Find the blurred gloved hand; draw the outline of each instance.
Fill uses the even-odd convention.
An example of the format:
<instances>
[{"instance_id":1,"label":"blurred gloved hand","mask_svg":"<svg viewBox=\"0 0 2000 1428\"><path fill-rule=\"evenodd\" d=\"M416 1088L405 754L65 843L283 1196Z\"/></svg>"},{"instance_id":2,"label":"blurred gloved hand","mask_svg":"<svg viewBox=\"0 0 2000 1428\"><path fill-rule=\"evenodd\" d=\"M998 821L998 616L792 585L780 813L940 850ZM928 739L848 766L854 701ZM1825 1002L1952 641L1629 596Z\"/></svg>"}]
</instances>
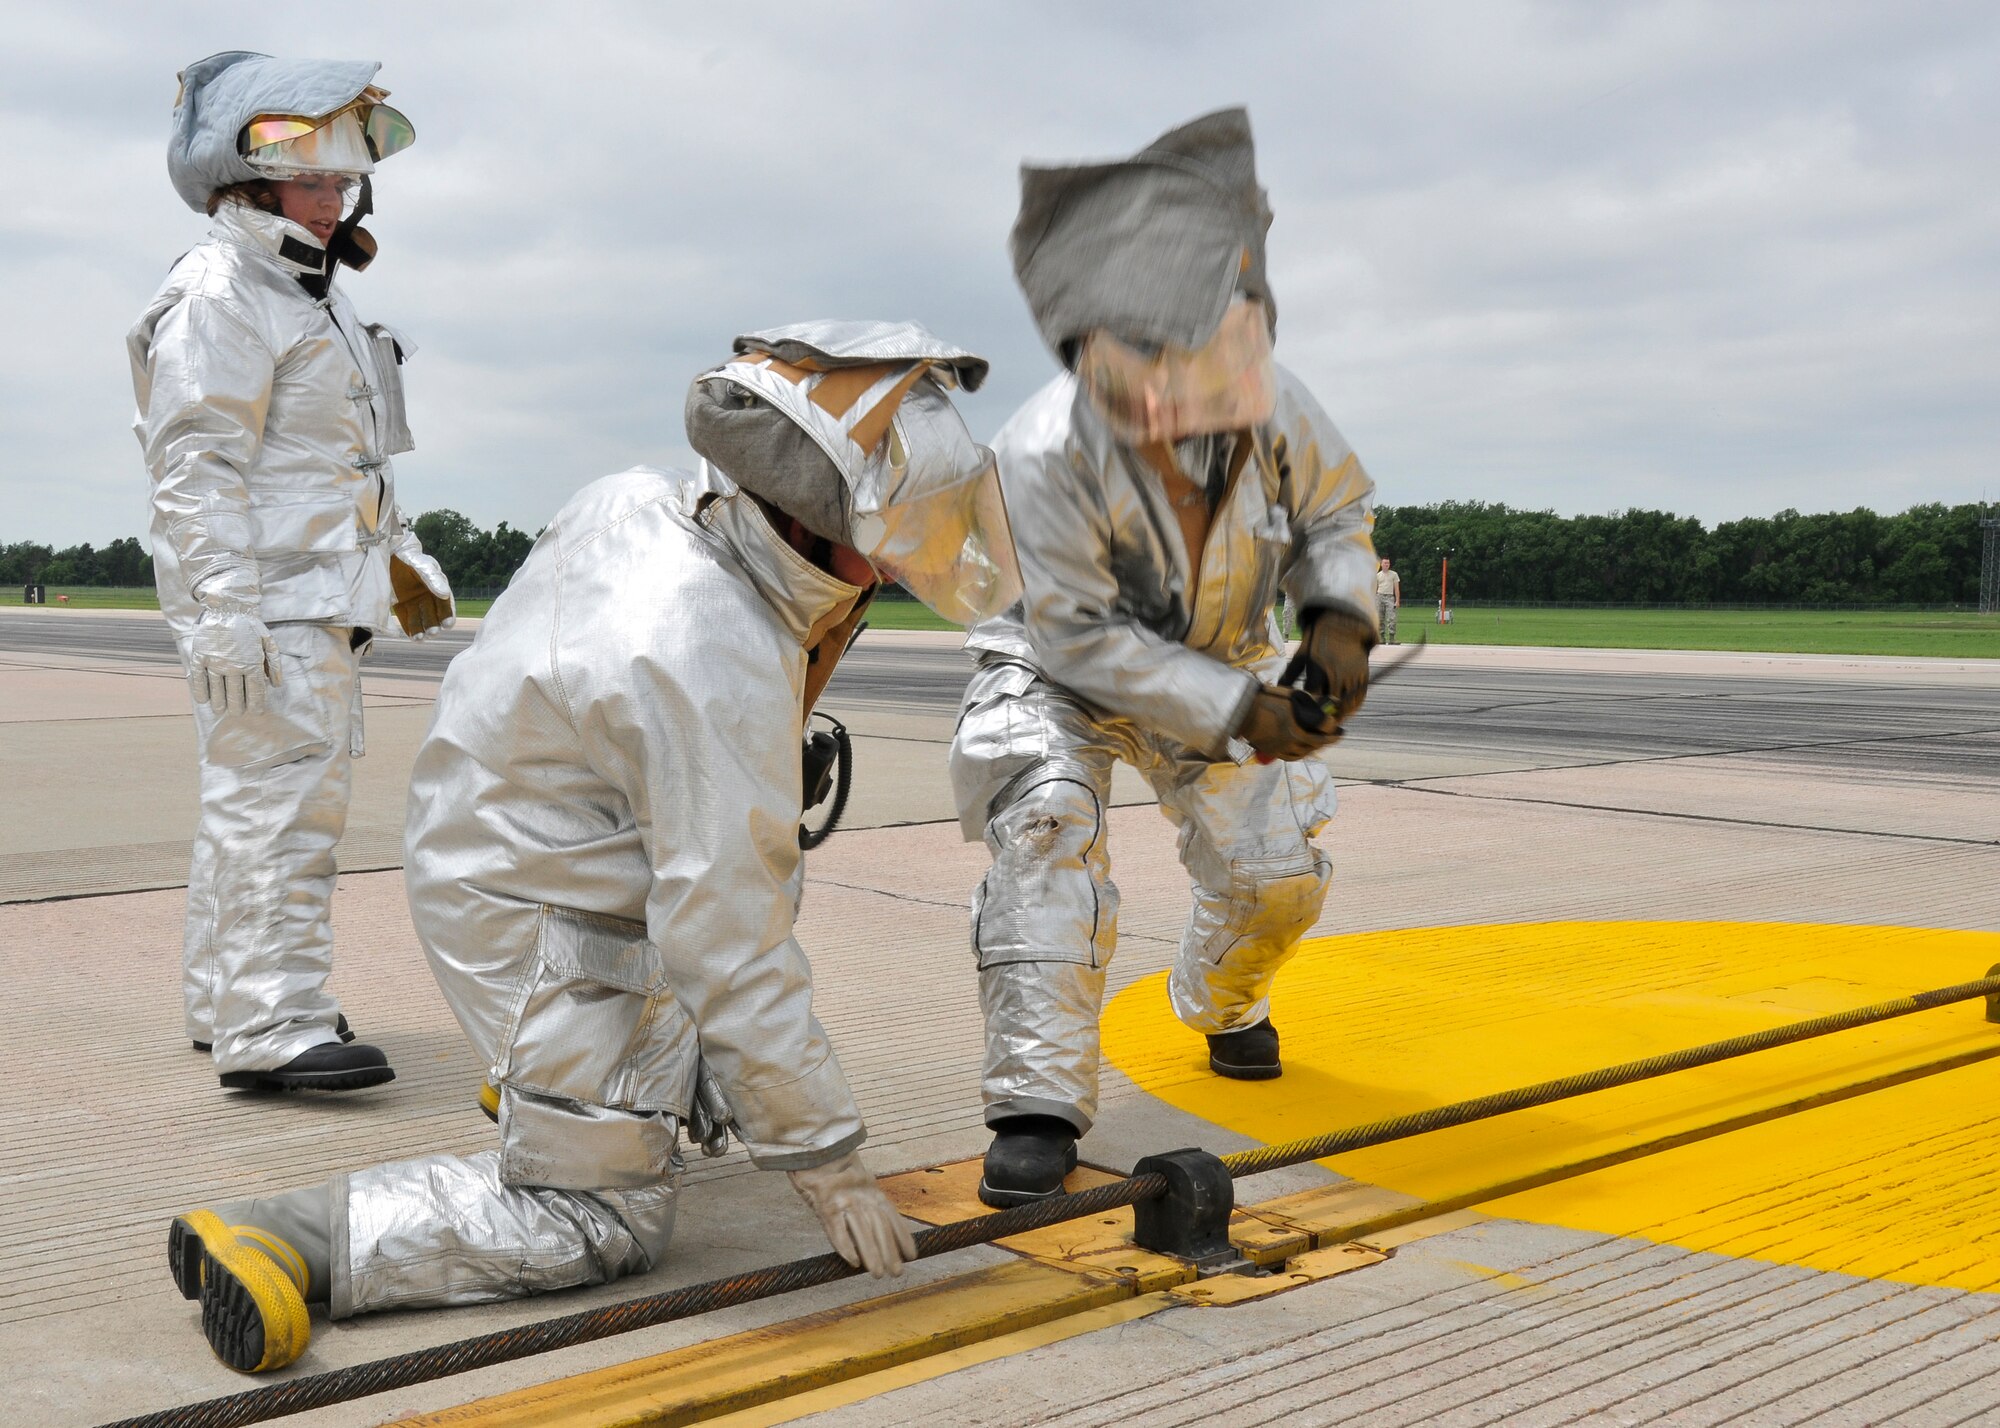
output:
<instances>
[{"instance_id":1,"label":"blurred gloved hand","mask_svg":"<svg viewBox=\"0 0 2000 1428\"><path fill-rule=\"evenodd\" d=\"M1262 762L1299 760L1337 741L1340 732L1330 718L1317 728L1303 721L1299 702L1304 696L1294 689L1264 685L1254 695L1236 734L1250 744Z\"/></svg>"},{"instance_id":2,"label":"blurred gloved hand","mask_svg":"<svg viewBox=\"0 0 2000 1428\"><path fill-rule=\"evenodd\" d=\"M265 712L268 686L281 683L282 675L276 643L266 625L250 610L234 607L212 606L204 608L189 638L186 652L192 696L197 703L210 705L218 715Z\"/></svg>"},{"instance_id":3,"label":"blurred gloved hand","mask_svg":"<svg viewBox=\"0 0 2000 1428\"><path fill-rule=\"evenodd\" d=\"M819 1217L832 1247L849 1265L866 1269L873 1277L900 1276L903 1265L917 1257L913 1236L856 1152L850 1152L840 1158L809 1169L789 1173L794 1188Z\"/></svg>"},{"instance_id":4,"label":"blurred gloved hand","mask_svg":"<svg viewBox=\"0 0 2000 1428\"><path fill-rule=\"evenodd\" d=\"M1332 705L1332 724L1338 726L1360 709L1365 701L1369 679L1369 654L1377 641L1374 623L1332 608L1306 611L1303 636L1298 650L1282 681L1302 688L1318 703Z\"/></svg>"},{"instance_id":5,"label":"blurred gloved hand","mask_svg":"<svg viewBox=\"0 0 2000 1428\"><path fill-rule=\"evenodd\" d=\"M428 634L455 624L455 605L449 583L438 563L420 550L406 553L399 552L391 555L392 611L405 633L412 639L421 640Z\"/></svg>"}]
</instances>

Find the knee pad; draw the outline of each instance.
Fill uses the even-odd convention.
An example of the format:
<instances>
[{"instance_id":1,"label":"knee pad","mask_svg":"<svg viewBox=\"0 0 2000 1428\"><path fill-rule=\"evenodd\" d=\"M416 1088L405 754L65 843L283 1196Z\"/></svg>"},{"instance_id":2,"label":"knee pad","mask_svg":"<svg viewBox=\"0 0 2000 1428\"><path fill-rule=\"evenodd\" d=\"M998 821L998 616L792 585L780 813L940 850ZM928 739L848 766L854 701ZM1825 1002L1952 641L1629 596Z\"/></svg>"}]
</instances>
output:
<instances>
[{"instance_id":1,"label":"knee pad","mask_svg":"<svg viewBox=\"0 0 2000 1428\"><path fill-rule=\"evenodd\" d=\"M1293 859L1282 860L1289 866L1270 868L1254 864L1240 864L1233 870L1231 896L1239 940L1290 947L1318 920L1331 875L1331 864L1316 849L1308 848L1309 866L1300 868Z\"/></svg>"},{"instance_id":2,"label":"knee pad","mask_svg":"<svg viewBox=\"0 0 2000 1428\"><path fill-rule=\"evenodd\" d=\"M1064 962L1102 968L1115 949L1117 893L1109 881L1099 798L1089 784L1063 777L1030 787L988 821L985 839L994 861L974 895L972 938L980 969L1015 962Z\"/></svg>"}]
</instances>

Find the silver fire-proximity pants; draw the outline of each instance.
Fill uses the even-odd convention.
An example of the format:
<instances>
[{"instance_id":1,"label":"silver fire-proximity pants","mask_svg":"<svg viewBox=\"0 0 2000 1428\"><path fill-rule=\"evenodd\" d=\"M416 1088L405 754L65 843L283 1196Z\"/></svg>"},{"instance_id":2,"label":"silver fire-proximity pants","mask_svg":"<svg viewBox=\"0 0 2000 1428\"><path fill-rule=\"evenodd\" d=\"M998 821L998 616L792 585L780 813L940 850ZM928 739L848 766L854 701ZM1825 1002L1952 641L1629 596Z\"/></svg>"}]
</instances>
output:
<instances>
[{"instance_id":1,"label":"silver fire-proximity pants","mask_svg":"<svg viewBox=\"0 0 2000 1428\"><path fill-rule=\"evenodd\" d=\"M332 957L331 902L336 873L334 849L344 830L349 800L351 760L360 743L359 658L349 627L284 621L269 626L279 651L282 681L268 689L265 713L217 715L212 705L194 705L199 754L200 815L193 848L184 939L184 1019L190 1039L212 1043L217 1071L276 1069L315 1045L337 1040L338 1004L325 988Z\"/></svg>"},{"instance_id":2,"label":"silver fire-proximity pants","mask_svg":"<svg viewBox=\"0 0 2000 1428\"><path fill-rule=\"evenodd\" d=\"M668 1175L658 1185L588 1191L510 1182L505 1167L507 1148L466 1156L436 1155L395 1162L336 1177L331 1181L332 1275L330 1314L336 1319L385 1309L476 1304L609 1281L654 1267L672 1236L682 1165L676 1152ZM662 1115L662 1133L669 1142L678 1134L678 1119Z\"/></svg>"},{"instance_id":3,"label":"silver fire-proximity pants","mask_svg":"<svg viewBox=\"0 0 2000 1428\"><path fill-rule=\"evenodd\" d=\"M1023 663L987 657L967 687L950 759L960 809L987 808L985 840L994 862L973 895L972 936L987 1030L983 1092L987 1122L1022 1114L1057 1115L1085 1133L1095 1117L1099 1075L1099 1019L1108 965L1116 945L1118 893L1110 875L1104 815L1114 760L1123 759L1147 777L1179 833L1178 853L1193 882L1193 905L1168 986L1174 1014L1197 1033L1215 1033L1254 1025L1267 1018L1271 982L1321 912L1331 867L1311 840L1336 811L1333 783L1322 761L1212 763L1123 719L1099 717Z\"/></svg>"}]
</instances>

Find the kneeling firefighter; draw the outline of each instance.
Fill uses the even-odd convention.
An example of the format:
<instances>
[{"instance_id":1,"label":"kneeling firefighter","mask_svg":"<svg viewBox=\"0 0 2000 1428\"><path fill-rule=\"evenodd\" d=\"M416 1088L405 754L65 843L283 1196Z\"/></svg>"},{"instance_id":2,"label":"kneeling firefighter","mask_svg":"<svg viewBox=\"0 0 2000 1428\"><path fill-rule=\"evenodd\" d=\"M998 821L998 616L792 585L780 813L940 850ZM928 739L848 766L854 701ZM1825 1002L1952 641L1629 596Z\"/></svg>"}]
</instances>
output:
<instances>
[{"instance_id":1,"label":"kneeling firefighter","mask_svg":"<svg viewBox=\"0 0 2000 1428\"><path fill-rule=\"evenodd\" d=\"M915 1253L911 1236L857 1154L865 1127L832 1047L813 1013L808 962L792 931L802 889L800 740L804 717L880 578L894 578L945 616L967 624L1011 602L1019 588L991 453L971 440L946 391L982 381L988 364L910 324L824 322L741 336L733 359L696 379L686 407L691 441L706 459L697 475L640 468L589 484L559 512L442 686L433 726L415 762L405 852L412 916L438 982L498 1094L499 1149L469 1156L433 1155L336 1176L323 1186L182 1215L171 1226L168 1252L179 1288L202 1301L204 1329L218 1356L242 1371L282 1367L305 1348L311 1302L341 1317L384 1308L481 1302L614 1279L658 1264L674 1225L684 1135L716 1154L732 1131L759 1168L785 1171L848 1263L892 1275Z\"/></svg>"},{"instance_id":2,"label":"kneeling firefighter","mask_svg":"<svg viewBox=\"0 0 2000 1428\"><path fill-rule=\"evenodd\" d=\"M1023 170L1023 203L1011 240L1016 272L1042 334L1066 369L1012 416L995 443L1026 591L1020 605L971 632L979 665L965 692L950 759L964 837L986 841L993 863L973 896L972 938L986 1023L985 1119L994 1132L980 1195L1000 1207L1057 1191L1097 1108L1100 1009L1116 938L1118 899L1106 855L1104 809L1117 759L1145 774L1178 833L1194 901L1168 985L1172 1012L1207 1041L1211 1069L1229 1078L1268 1079L1282 1071L1267 998L1275 976L1319 914L1331 869L1311 840L1335 811L1332 780L1319 755L1364 697L1373 642L1371 481L1310 393L1270 356L1275 310L1265 272L1266 207L1245 113L1230 109L1179 127L1127 161ZM1272 608L1281 591L1304 618L1304 645L1290 668Z\"/></svg>"},{"instance_id":3,"label":"kneeling firefighter","mask_svg":"<svg viewBox=\"0 0 2000 1428\"><path fill-rule=\"evenodd\" d=\"M198 744L200 813L188 886L183 977L185 1031L230 1088L348 1091L394 1079L381 1050L354 1043L327 983L332 963L331 899L351 788L351 760L362 752L360 663L373 638L395 628L417 639L454 622L451 588L398 509L392 457L411 450L399 369L413 346L390 328L360 322L336 273L369 266L376 246L360 221L370 211L374 168L412 143L413 129L372 82L378 63L299 60L228 51L184 70L168 153L170 178L187 205L213 217L209 237L178 260L128 339L139 436L152 480L152 543L159 599L190 679Z\"/></svg>"}]
</instances>

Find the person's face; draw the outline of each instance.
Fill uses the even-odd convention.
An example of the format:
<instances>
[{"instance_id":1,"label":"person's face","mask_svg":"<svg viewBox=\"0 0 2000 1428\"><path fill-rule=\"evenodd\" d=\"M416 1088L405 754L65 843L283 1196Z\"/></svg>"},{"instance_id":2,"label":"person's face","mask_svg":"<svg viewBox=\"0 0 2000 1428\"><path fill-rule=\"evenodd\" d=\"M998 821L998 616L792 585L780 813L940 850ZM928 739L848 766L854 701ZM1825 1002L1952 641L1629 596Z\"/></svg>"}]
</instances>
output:
<instances>
[{"instance_id":1,"label":"person's face","mask_svg":"<svg viewBox=\"0 0 2000 1428\"><path fill-rule=\"evenodd\" d=\"M271 182L282 216L305 227L324 243L328 241L341 220L356 180L338 174L308 174L293 180Z\"/></svg>"},{"instance_id":2,"label":"person's face","mask_svg":"<svg viewBox=\"0 0 2000 1428\"><path fill-rule=\"evenodd\" d=\"M1391 569L1391 560L1383 557L1380 561L1380 569L1385 571Z\"/></svg>"},{"instance_id":3,"label":"person's face","mask_svg":"<svg viewBox=\"0 0 2000 1428\"><path fill-rule=\"evenodd\" d=\"M856 550L838 543L823 540L798 520L766 502L760 502L771 517L783 538L802 556L847 584L863 587L876 583L879 577L870 562Z\"/></svg>"}]
</instances>

